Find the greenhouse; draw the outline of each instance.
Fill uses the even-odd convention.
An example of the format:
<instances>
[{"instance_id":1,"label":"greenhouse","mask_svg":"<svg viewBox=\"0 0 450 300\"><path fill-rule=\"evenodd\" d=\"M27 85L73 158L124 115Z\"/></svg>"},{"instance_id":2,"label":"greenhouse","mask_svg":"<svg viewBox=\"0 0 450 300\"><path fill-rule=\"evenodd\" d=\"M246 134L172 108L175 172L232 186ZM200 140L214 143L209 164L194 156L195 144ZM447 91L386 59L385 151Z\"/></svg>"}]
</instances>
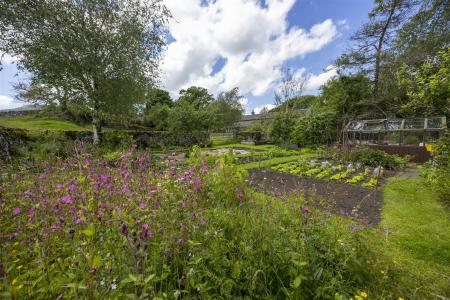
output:
<instances>
[{"instance_id":1,"label":"greenhouse","mask_svg":"<svg viewBox=\"0 0 450 300\"><path fill-rule=\"evenodd\" d=\"M428 118L383 119L350 121L345 128L343 134L344 145L349 146L366 145L375 148L380 149L393 154L407 154L413 156L413 160L420 161L427 159L433 143L443 135L447 127L446 121L446 117L432 117Z\"/></svg>"}]
</instances>

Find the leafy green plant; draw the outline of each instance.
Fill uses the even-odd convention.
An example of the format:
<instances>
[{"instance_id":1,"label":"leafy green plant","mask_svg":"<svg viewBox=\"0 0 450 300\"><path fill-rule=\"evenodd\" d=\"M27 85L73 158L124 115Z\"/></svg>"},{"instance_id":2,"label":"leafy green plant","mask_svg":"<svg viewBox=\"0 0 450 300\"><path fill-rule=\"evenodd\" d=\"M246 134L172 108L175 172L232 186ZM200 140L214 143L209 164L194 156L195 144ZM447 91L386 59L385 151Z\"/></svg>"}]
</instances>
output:
<instances>
[{"instance_id":1,"label":"leafy green plant","mask_svg":"<svg viewBox=\"0 0 450 300\"><path fill-rule=\"evenodd\" d=\"M330 167L328 168L327 168L318 174L317 174L316 178L317 178L321 179L326 178L330 176L334 173L334 169Z\"/></svg>"},{"instance_id":2,"label":"leafy green plant","mask_svg":"<svg viewBox=\"0 0 450 300\"><path fill-rule=\"evenodd\" d=\"M422 176L426 179L428 183L432 185L439 195L442 200L449 202L450 196L450 136L446 135L439 140L433 153L433 157L431 161L423 166L421 170Z\"/></svg>"},{"instance_id":3,"label":"leafy green plant","mask_svg":"<svg viewBox=\"0 0 450 300\"><path fill-rule=\"evenodd\" d=\"M364 180L366 176L366 174L364 173L360 173L354 176L350 179L346 180L347 183L355 184L360 182Z\"/></svg>"},{"instance_id":4,"label":"leafy green plant","mask_svg":"<svg viewBox=\"0 0 450 300\"><path fill-rule=\"evenodd\" d=\"M378 178L373 176L374 177L371 177L369 181L365 183L362 184L363 187L373 188L377 186L378 184Z\"/></svg>"}]
</instances>

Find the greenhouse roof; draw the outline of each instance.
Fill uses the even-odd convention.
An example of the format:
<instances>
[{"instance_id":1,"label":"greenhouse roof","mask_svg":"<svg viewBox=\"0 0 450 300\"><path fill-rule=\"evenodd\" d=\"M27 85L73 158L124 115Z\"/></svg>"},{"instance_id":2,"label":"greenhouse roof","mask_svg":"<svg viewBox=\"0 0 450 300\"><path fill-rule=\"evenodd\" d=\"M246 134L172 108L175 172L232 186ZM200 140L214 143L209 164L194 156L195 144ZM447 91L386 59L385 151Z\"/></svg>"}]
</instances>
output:
<instances>
[{"instance_id":1,"label":"greenhouse roof","mask_svg":"<svg viewBox=\"0 0 450 300\"><path fill-rule=\"evenodd\" d=\"M441 131L447 129L446 117L432 117L428 118L416 118L394 119L380 119L366 120L352 121L348 123L344 130L346 132L364 132L368 133L377 132L400 131Z\"/></svg>"}]
</instances>

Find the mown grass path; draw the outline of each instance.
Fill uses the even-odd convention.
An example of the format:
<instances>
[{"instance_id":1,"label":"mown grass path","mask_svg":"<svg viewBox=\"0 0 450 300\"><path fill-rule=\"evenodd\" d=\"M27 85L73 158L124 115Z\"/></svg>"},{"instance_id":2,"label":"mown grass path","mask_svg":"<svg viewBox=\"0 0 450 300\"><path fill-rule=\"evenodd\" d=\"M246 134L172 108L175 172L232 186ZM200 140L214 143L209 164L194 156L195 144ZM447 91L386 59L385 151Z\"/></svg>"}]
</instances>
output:
<instances>
[{"instance_id":1,"label":"mown grass path","mask_svg":"<svg viewBox=\"0 0 450 300\"><path fill-rule=\"evenodd\" d=\"M386 246L385 251L388 256L405 271L402 286L408 286L414 288L418 298L422 295L429 295L426 297L445 299L450 298L450 210L444 206L422 178L411 179L393 178L389 178L384 188L384 202L381 225L386 231Z\"/></svg>"}]
</instances>

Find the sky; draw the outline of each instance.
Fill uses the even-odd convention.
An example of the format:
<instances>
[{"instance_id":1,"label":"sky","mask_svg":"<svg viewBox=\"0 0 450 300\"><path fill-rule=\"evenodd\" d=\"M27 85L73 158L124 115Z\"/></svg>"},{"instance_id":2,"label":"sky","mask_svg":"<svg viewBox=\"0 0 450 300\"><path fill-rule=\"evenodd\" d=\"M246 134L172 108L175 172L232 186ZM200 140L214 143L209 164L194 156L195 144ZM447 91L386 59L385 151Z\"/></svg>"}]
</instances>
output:
<instances>
[{"instance_id":1,"label":"sky","mask_svg":"<svg viewBox=\"0 0 450 300\"><path fill-rule=\"evenodd\" d=\"M304 94L318 94L321 85L337 74L332 64L340 54L349 48L350 42L349 37L366 21L374 0L164 0L173 15L168 27L170 34L167 47L161 62L161 87L169 91L173 98L177 98L179 90L193 85L207 88L213 95L238 87L244 97L242 102L247 114L253 110L257 113L264 107L273 108L274 92L282 76L281 68L289 68L297 75L305 75L309 77ZM3 69L0 73L0 109L14 108L24 104L15 100L13 84L26 79L26 75L18 72L13 60L6 56L2 58Z\"/></svg>"}]
</instances>

